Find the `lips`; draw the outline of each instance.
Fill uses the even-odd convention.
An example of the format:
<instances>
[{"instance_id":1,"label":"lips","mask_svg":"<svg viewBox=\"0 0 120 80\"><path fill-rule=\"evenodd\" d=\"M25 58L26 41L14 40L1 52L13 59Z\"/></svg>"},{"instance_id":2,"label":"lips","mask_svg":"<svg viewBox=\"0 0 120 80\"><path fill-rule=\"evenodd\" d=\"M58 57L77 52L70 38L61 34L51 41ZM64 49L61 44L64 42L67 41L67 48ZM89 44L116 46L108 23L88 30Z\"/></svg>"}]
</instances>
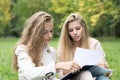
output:
<instances>
[{"instance_id":1,"label":"lips","mask_svg":"<svg viewBox=\"0 0 120 80\"><path fill-rule=\"evenodd\" d=\"M73 38L79 38L79 36L73 36Z\"/></svg>"},{"instance_id":2,"label":"lips","mask_svg":"<svg viewBox=\"0 0 120 80\"><path fill-rule=\"evenodd\" d=\"M80 36L73 36L73 40L78 41L80 40Z\"/></svg>"},{"instance_id":3,"label":"lips","mask_svg":"<svg viewBox=\"0 0 120 80\"><path fill-rule=\"evenodd\" d=\"M50 41L52 39L46 39L46 41Z\"/></svg>"}]
</instances>

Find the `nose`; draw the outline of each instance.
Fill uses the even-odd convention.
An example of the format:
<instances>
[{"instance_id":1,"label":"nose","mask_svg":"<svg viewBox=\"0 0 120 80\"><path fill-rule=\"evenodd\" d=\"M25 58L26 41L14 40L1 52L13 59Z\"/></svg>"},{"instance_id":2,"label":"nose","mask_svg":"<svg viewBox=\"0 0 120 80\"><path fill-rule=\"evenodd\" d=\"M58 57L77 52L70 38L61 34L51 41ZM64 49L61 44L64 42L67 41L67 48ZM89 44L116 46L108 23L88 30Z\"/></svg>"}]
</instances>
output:
<instances>
[{"instance_id":1,"label":"nose","mask_svg":"<svg viewBox=\"0 0 120 80\"><path fill-rule=\"evenodd\" d=\"M74 28L73 32L76 36L77 32Z\"/></svg>"},{"instance_id":2,"label":"nose","mask_svg":"<svg viewBox=\"0 0 120 80\"><path fill-rule=\"evenodd\" d=\"M50 38L52 38L52 33L50 31L48 34L49 39Z\"/></svg>"}]
</instances>

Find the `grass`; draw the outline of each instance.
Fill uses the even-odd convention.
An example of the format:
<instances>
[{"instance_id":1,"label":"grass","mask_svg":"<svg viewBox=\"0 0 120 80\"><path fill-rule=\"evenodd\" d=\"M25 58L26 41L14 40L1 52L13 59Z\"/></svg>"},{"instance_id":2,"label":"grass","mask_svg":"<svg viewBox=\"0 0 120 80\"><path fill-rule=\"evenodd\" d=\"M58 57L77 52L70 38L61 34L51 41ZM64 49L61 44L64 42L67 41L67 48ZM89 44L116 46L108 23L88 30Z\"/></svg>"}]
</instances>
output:
<instances>
[{"instance_id":1,"label":"grass","mask_svg":"<svg viewBox=\"0 0 120 80\"><path fill-rule=\"evenodd\" d=\"M17 39L1 38L3 39L0 39L0 80L19 80L17 78L17 74L14 73L11 68L12 60L13 50L15 46Z\"/></svg>"},{"instance_id":2,"label":"grass","mask_svg":"<svg viewBox=\"0 0 120 80\"><path fill-rule=\"evenodd\" d=\"M14 73L11 68L12 61L13 51L16 43L18 39L14 38L0 38L0 80L18 80L17 73ZM113 71L113 76L112 74L111 80L120 80L120 75L119 77L120 69L120 58L119 60L120 56L119 52L120 50L120 39L113 39L112 41L110 40L106 40L101 42L104 50L106 54L106 58L108 62L110 67ZM57 49L58 42L58 38L53 39L50 43L50 45L55 47Z\"/></svg>"},{"instance_id":3,"label":"grass","mask_svg":"<svg viewBox=\"0 0 120 80\"><path fill-rule=\"evenodd\" d=\"M111 69L113 70L113 74L111 80L120 80L120 75L119 77L120 69L120 58L119 60L120 56L120 53L119 55L120 49L120 40L118 41L104 42L102 42L103 47L105 51L107 60L109 64Z\"/></svg>"}]
</instances>

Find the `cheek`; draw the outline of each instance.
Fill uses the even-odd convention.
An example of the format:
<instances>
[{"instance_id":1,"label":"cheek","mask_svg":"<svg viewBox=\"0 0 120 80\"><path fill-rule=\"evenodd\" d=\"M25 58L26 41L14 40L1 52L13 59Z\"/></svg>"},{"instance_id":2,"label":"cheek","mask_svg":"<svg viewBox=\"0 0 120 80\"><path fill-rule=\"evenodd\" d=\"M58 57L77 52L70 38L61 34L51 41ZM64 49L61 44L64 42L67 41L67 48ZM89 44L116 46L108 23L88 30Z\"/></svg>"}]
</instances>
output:
<instances>
[{"instance_id":1,"label":"cheek","mask_svg":"<svg viewBox=\"0 0 120 80\"><path fill-rule=\"evenodd\" d=\"M46 37L48 36L44 35L44 39L46 39Z\"/></svg>"},{"instance_id":2,"label":"cheek","mask_svg":"<svg viewBox=\"0 0 120 80\"><path fill-rule=\"evenodd\" d=\"M69 32L70 37L74 36L72 34L72 32Z\"/></svg>"},{"instance_id":3,"label":"cheek","mask_svg":"<svg viewBox=\"0 0 120 80\"><path fill-rule=\"evenodd\" d=\"M82 37L83 32L82 28L79 33Z\"/></svg>"}]
</instances>

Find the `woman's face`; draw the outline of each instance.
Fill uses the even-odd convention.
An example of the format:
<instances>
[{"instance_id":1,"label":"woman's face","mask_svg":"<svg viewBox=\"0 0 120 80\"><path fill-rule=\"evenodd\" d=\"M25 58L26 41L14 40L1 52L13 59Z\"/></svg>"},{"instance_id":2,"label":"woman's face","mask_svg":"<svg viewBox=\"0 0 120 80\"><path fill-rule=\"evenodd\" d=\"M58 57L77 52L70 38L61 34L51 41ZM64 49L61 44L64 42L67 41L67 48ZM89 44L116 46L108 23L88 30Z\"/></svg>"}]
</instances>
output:
<instances>
[{"instance_id":1,"label":"woman's face","mask_svg":"<svg viewBox=\"0 0 120 80\"><path fill-rule=\"evenodd\" d=\"M53 31L53 22L51 21L44 23L44 38L48 45L48 42L52 39Z\"/></svg>"},{"instance_id":2,"label":"woman's face","mask_svg":"<svg viewBox=\"0 0 120 80\"><path fill-rule=\"evenodd\" d=\"M80 41L82 36L83 28L78 20L76 21L70 22L68 25L68 30L69 34L74 41L75 42L79 42Z\"/></svg>"}]
</instances>

